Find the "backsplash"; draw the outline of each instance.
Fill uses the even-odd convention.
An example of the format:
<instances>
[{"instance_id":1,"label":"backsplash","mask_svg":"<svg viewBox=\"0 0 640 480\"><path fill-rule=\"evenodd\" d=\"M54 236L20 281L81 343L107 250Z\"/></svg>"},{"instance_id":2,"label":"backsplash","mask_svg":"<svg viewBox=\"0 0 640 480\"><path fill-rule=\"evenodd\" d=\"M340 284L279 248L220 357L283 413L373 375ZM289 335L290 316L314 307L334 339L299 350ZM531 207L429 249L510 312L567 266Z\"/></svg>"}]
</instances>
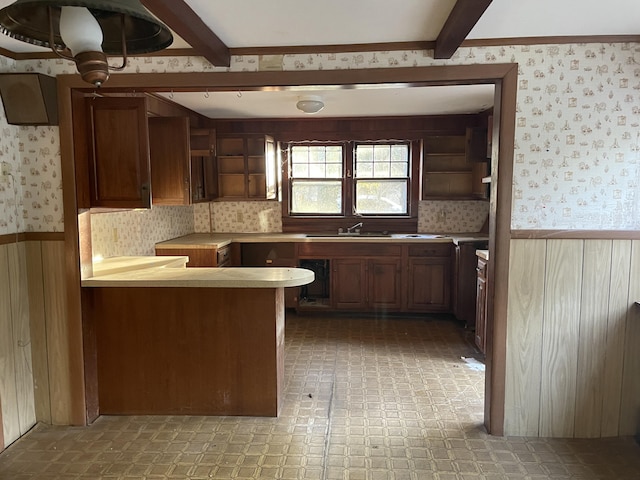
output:
<instances>
[{"instance_id":1,"label":"backsplash","mask_svg":"<svg viewBox=\"0 0 640 480\"><path fill-rule=\"evenodd\" d=\"M247 201L243 202L213 202L196 206L195 219L195 232L227 232L250 233L269 233L282 231L281 214L281 203L274 201Z\"/></svg>"},{"instance_id":2,"label":"backsplash","mask_svg":"<svg viewBox=\"0 0 640 480\"><path fill-rule=\"evenodd\" d=\"M489 202L485 201L421 201L419 205L418 228L418 233L452 233L477 232L481 230L485 222L488 218L489 210Z\"/></svg>"},{"instance_id":3,"label":"backsplash","mask_svg":"<svg viewBox=\"0 0 640 480\"><path fill-rule=\"evenodd\" d=\"M123 255L155 255L155 243L195 232L194 231L194 223L193 206L158 206L148 210L133 210L120 212L98 213L91 213L92 254L94 258L100 256L104 258Z\"/></svg>"},{"instance_id":4,"label":"backsplash","mask_svg":"<svg viewBox=\"0 0 640 480\"><path fill-rule=\"evenodd\" d=\"M281 213L281 203L270 201L262 202L216 202L194 205L194 221L195 231L199 233L218 232L262 233L273 232L282 232ZM476 232L481 229L487 217L489 210L489 203L485 201L422 201L419 205L418 232L424 233L439 232L459 233L464 232Z\"/></svg>"}]
</instances>

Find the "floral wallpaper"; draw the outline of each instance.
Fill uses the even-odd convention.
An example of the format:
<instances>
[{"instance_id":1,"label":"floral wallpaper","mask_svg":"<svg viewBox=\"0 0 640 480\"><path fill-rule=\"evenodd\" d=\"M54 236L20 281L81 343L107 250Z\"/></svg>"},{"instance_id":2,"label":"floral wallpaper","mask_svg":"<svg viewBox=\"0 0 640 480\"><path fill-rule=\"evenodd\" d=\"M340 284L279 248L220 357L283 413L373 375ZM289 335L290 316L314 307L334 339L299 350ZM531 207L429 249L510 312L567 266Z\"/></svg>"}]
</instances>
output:
<instances>
[{"instance_id":1,"label":"floral wallpaper","mask_svg":"<svg viewBox=\"0 0 640 480\"><path fill-rule=\"evenodd\" d=\"M186 206L158 206L151 209L132 210L121 212L97 213L91 213L92 254L94 258L100 256L104 258L123 255L154 255L156 243L195 232L194 230L192 207Z\"/></svg>"},{"instance_id":2,"label":"floral wallpaper","mask_svg":"<svg viewBox=\"0 0 640 480\"><path fill-rule=\"evenodd\" d=\"M452 233L477 232L481 230L489 214L489 202L483 201L454 201L450 202L442 201L421 201L419 205L418 228L418 233Z\"/></svg>"},{"instance_id":3,"label":"floral wallpaper","mask_svg":"<svg viewBox=\"0 0 640 480\"><path fill-rule=\"evenodd\" d=\"M519 66L512 222L512 229L640 229L640 49L639 43L594 44L582 44L461 48L450 60L433 60L431 51L408 51L272 56L233 56L230 69L214 67L199 57L164 57L130 58L128 73L212 71L298 70L386 68L463 64L516 62ZM18 136L24 144L18 155L10 145L16 131L10 126L3 129L2 139L5 156L20 155L21 183L25 187L22 214L25 230L60 229L62 200L58 192L59 178L52 175L60 169L55 128L43 135L40 131L43 127L29 127L33 132L19 130ZM279 228L268 212L264 219L252 207L214 203L209 228L213 230L236 228L259 231L264 228ZM36 71L52 75L76 72L73 63L57 60L28 60L16 62L15 68L20 71ZM422 203L420 228L430 230L442 224L450 228L457 224L456 215L464 209L453 206L445 214L422 210L430 204ZM198 230L205 227L208 216L201 206L193 209ZM0 193L6 220L7 187ZM27 173L21 170L26 157L30 166ZM468 221L461 217L458 222L466 228ZM6 59L3 68L14 68ZM243 222L238 221L237 211L243 214ZM48 186L48 193L42 192L44 184ZM41 148L50 148L47 156Z\"/></svg>"},{"instance_id":4,"label":"floral wallpaper","mask_svg":"<svg viewBox=\"0 0 640 480\"><path fill-rule=\"evenodd\" d=\"M250 233L269 233L282 231L281 211L281 203L274 201L248 201L244 202L213 202L206 204L209 210L202 215L196 214L196 220L195 224L196 232L227 232Z\"/></svg>"},{"instance_id":5,"label":"floral wallpaper","mask_svg":"<svg viewBox=\"0 0 640 480\"><path fill-rule=\"evenodd\" d=\"M11 173L5 176L0 175L0 235L23 232L26 223L23 218L24 213L22 187L22 177L20 161L20 155L18 151L19 141L19 128L8 124L4 112L4 106L0 106L0 164L2 170ZM4 57L0 57L0 73L10 72L15 69L15 61Z\"/></svg>"}]
</instances>

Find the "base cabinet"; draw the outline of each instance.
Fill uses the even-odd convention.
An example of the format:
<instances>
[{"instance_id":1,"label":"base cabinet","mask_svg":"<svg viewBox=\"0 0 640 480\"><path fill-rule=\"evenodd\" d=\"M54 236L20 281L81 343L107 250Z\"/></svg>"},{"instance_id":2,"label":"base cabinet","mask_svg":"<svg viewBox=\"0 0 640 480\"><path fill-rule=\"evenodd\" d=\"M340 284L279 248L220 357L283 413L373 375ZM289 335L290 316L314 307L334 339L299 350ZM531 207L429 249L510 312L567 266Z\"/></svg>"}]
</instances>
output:
<instances>
[{"instance_id":1,"label":"base cabinet","mask_svg":"<svg viewBox=\"0 0 640 480\"><path fill-rule=\"evenodd\" d=\"M449 243L414 245L401 244L387 245L376 243L345 244L327 243L298 244L297 254L299 266L317 270L315 283L306 289L313 300L297 307L306 310L318 309L362 311L410 312L420 313L433 312L445 312L450 310L451 283L450 279L451 247ZM328 266L329 275L322 274Z\"/></svg>"},{"instance_id":2,"label":"base cabinet","mask_svg":"<svg viewBox=\"0 0 640 480\"><path fill-rule=\"evenodd\" d=\"M425 311L440 312L445 312L450 310L450 257L437 257L435 258L410 258L408 272L408 293L407 310L421 312Z\"/></svg>"},{"instance_id":3,"label":"base cabinet","mask_svg":"<svg viewBox=\"0 0 640 480\"><path fill-rule=\"evenodd\" d=\"M477 270L476 318L475 341L476 345L483 354L486 350L487 304L487 262L485 259L478 257Z\"/></svg>"},{"instance_id":4,"label":"base cabinet","mask_svg":"<svg viewBox=\"0 0 640 480\"><path fill-rule=\"evenodd\" d=\"M476 322L477 290L476 282L477 274L476 275L477 262L476 249L486 249L488 245L488 241L473 241L458 244L454 249L455 253L452 272L453 276L452 289L452 310L457 319L464 322L466 327L471 330L475 329Z\"/></svg>"},{"instance_id":5,"label":"base cabinet","mask_svg":"<svg viewBox=\"0 0 640 480\"><path fill-rule=\"evenodd\" d=\"M400 311L402 306L401 293L401 258L356 259L337 259L333 261L331 281L332 303L334 308L339 309L377 310Z\"/></svg>"},{"instance_id":6,"label":"base cabinet","mask_svg":"<svg viewBox=\"0 0 640 480\"><path fill-rule=\"evenodd\" d=\"M239 248L240 254L240 259L239 264L245 267L296 267L297 263L295 256L295 247L293 243L279 242L259 242L257 243L242 243ZM299 297L300 287L288 287L284 289L285 293L285 308L295 308Z\"/></svg>"},{"instance_id":7,"label":"base cabinet","mask_svg":"<svg viewBox=\"0 0 640 480\"><path fill-rule=\"evenodd\" d=\"M186 266L189 267L226 267L231 266L231 252L229 246L225 246L218 249L216 248L166 248L156 247L156 255L181 256L188 256L189 260Z\"/></svg>"}]
</instances>

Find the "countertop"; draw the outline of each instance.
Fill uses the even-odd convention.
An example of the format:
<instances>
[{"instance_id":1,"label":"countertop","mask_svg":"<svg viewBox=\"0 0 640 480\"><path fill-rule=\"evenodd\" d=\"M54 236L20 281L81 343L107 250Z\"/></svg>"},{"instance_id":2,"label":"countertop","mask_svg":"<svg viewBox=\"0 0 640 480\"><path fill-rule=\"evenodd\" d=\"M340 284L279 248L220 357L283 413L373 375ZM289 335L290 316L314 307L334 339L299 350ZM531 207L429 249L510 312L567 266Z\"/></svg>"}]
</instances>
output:
<instances>
[{"instance_id":1,"label":"countertop","mask_svg":"<svg viewBox=\"0 0 640 480\"><path fill-rule=\"evenodd\" d=\"M476 255L481 258L488 261L489 259L489 250L482 249L478 249L477 251L476 249Z\"/></svg>"},{"instance_id":2,"label":"countertop","mask_svg":"<svg viewBox=\"0 0 640 480\"><path fill-rule=\"evenodd\" d=\"M219 249L232 243L293 242L337 242L396 243L452 243L456 244L488 240L487 234L481 233L428 234L393 234L389 236L316 236L310 237L305 234L291 233L195 233L156 244L157 248L175 249L188 248Z\"/></svg>"},{"instance_id":3,"label":"countertop","mask_svg":"<svg viewBox=\"0 0 640 480\"><path fill-rule=\"evenodd\" d=\"M82 280L82 287L178 287L211 288L268 288L291 287L308 284L314 280L314 272L301 268L253 268L249 267L227 268L185 268L188 256L115 257L94 263L94 277Z\"/></svg>"},{"instance_id":4,"label":"countertop","mask_svg":"<svg viewBox=\"0 0 640 480\"><path fill-rule=\"evenodd\" d=\"M148 268L185 268L188 261L188 256L122 256L118 257L113 257L96 261L93 262L93 277L97 277Z\"/></svg>"}]
</instances>

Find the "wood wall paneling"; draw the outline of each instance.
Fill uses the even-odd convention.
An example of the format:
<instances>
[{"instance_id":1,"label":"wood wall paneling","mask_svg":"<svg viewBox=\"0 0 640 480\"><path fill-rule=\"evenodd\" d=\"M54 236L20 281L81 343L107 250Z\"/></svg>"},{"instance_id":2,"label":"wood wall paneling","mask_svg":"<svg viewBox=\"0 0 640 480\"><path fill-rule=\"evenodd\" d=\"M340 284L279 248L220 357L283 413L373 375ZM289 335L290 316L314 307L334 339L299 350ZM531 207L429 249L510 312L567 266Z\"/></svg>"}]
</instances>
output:
<instances>
[{"instance_id":1,"label":"wood wall paneling","mask_svg":"<svg viewBox=\"0 0 640 480\"><path fill-rule=\"evenodd\" d=\"M630 271L629 300L627 309L623 375L620 430L620 435L636 435L640 433L640 314L639 307L633 302L640 301L640 241L634 240L632 244L631 266Z\"/></svg>"},{"instance_id":2,"label":"wood wall paneling","mask_svg":"<svg viewBox=\"0 0 640 480\"><path fill-rule=\"evenodd\" d=\"M624 362L624 353L626 320L630 302L629 293L630 265L632 241L628 240L612 240L610 271L608 276L603 270L600 275L610 278L609 289L609 307L606 319L606 331L602 332L606 340L606 348L603 356L598 360L605 363L600 377L593 379L603 391L600 436L606 437L617 436L620 430L620 413L622 389L622 378ZM595 284L594 288L600 289L605 286Z\"/></svg>"},{"instance_id":3,"label":"wood wall paneling","mask_svg":"<svg viewBox=\"0 0 640 480\"><path fill-rule=\"evenodd\" d=\"M640 297L640 242L635 240L552 240L542 239L512 240L509 279L507 377L505 431L510 435L578 437L594 438L637 434L640 429L640 308L635 303Z\"/></svg>"},{"instance_id":4,"label":"wood wall paneling","mask_svg":"<svg viewBox=\"0 0 640 480\"><path fill-rule=\"evenodd\" d=\"M59 279L64 278L64 242L42 242L42 260L44 293L44 301L46 316L46 329L49 378L50 382L51 408L51 420L53 424L67 425L74 424L72 413L73 405L70 372L70 356L67 319L66 290L66 284Z\"/></svg>"},{"instance_id":5,"label":"wood wall paneling","mask_svg":"<svg viewBox=\"0 0 640 480\"><path fill-rule=\"evenodd\" d=\"M34 389L32 371L32 347L30 333L28 288L26 258L26 250L24 242L11 244L7 246L11 299L12 334L18 416L20 436L24 434L36 423L34 400Z\"/></svg>"},{"instance_id":6,"label":"wood wall paneling","mask_svg":"<svg viewBox=\"0 0 640 480\"><path fill-rule=\"evenodd\" d=\"M596 437L600 435L604 391L595 379L602 378L605 370L607 333L607 320L610 296L612 242L607 240L590 240L584 242L583 276L580 311L578 363L576 393L575 437Z\"/></svg>"},{"instance_id":7,"label":"wood wall paneling","mask_svg":"<svg viewBox=\"0 0 640 480\"><path fill-rule=\"evenodd\" d=\"M20 437L20 429L17 394L15 375L15 361L12 326L11 305L11 296L9 288L0 288L0 403L2 407L3 435L5 446L11 443ZM8 246L3 244L0 248L0 285L10 285Z\"/></svg>"},{"instance_id":8,"label":"wood wall paneling","mask_svg":"<svg viewBox=\"0 0 640 480\"><path fill-rule=\"evenodd\" d=\"M579 240L548 240L547 246L545 281L544 326L542 349L542 375L540 404L540 437L572 437L574 433L574 409L576 398L576 383L579 337L580 305L582 274L583 242Z\"/></svg>"},{"instance_id":9,"label":"wood wall paneling","mask_svg":"<svg viewBox=\"0 0 640 480\"><path fill-rule=\"evenodd\" d=\"M51 423L51 412L47 350L46 316L45 309L45 297L43 281L43 274L41 242L37 241L27 241L26 246L26 262L29 298L29 315L31 334L31 349L32 357L35 411L37 421Z\"/></svg>"},{"instance_id":10,"label":"wood wall paneling","mask_svg":"<svg viewBox=\"0 0 640 480\"><path fill-rule=\"evenodd\" d=\"M510 435L539 436L540 389L542 372L542 347L543 325L546 242L538 240L511 241L510 251L509 285L510 299L508 305L508 326L506 370L505 413L505 431Z\"/></svg>"}]
</instances>

